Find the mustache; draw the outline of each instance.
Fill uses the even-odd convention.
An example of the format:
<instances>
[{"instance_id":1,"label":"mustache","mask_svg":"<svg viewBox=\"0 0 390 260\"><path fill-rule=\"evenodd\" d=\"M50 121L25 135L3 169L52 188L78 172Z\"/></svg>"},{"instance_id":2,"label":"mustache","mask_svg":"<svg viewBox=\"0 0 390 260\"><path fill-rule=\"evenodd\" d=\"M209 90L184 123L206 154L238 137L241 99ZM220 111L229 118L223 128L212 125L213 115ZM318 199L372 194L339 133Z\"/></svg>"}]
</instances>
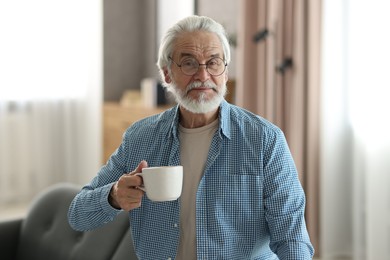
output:
<instances>
[{"instance_id":1,"label":"mustache","mask_svg":"<svg viewBox=\"0 0 390 260\"><path fill-rule=\"evenodd\" d=\"M195 81L191 83L186 87L186 93L187 95L191 90L195 88L199 88L214 89L212 90L217 91L217 85L209 81L204 82L196 81Z\"/></svg>"}]
</instances>

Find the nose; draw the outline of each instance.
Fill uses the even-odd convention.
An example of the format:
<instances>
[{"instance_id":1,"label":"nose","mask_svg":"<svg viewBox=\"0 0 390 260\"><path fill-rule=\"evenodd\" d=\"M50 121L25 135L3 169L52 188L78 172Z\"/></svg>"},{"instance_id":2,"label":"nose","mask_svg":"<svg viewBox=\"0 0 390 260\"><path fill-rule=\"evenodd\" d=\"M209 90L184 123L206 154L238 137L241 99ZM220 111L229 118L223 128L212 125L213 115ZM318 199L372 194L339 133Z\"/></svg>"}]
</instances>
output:
<instances>
[{"instance_id":1,"label":"nose","mask_svg":"<svg viewBox=\"0 0 390 260\"><path fill-rule=\"evenodd\" d=\"M202 82L203 82L207 81L210 77L210 75L208 71L207 70L206 65L202 64L203 65L200 65L197 72L194 76L194 78L201 81Z\"/></svg>"}]
</instances>

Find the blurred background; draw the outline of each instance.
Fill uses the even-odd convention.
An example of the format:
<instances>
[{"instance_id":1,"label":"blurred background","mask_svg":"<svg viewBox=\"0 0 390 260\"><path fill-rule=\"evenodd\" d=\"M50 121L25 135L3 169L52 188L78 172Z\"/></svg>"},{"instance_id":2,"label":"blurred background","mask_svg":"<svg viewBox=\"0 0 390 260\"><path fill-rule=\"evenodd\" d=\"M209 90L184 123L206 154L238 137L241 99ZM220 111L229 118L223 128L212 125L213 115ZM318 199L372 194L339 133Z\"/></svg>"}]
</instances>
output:
<instances>
[{"instance_id":1,"label":"blurred background","mask_svg":"<svg viewBox=\"0 0 390 260\"><path fill-rule=\"evenodd\" d=\"M159 42L166 29L179 19L191 14L210 16L225 26L232 46L232 61L228 67L229 79L227 100L265 117L283 129L294 157L307 198L306 216L308 228L318 259L390 259L390 101L390 87L388 77L390 53L390 38L386 32L389 19L390 2L378 0L213 0L129 0L93 1L58 0L12 1L0 1L0 219L20 217L27 213L29 202L43 189L58 182L70 182L83 185L91 179L119 144L124 131L133 122L143 117L160 112L173 104L171 99L162 92L156 65Z\"/></svg>"}]
</instances>

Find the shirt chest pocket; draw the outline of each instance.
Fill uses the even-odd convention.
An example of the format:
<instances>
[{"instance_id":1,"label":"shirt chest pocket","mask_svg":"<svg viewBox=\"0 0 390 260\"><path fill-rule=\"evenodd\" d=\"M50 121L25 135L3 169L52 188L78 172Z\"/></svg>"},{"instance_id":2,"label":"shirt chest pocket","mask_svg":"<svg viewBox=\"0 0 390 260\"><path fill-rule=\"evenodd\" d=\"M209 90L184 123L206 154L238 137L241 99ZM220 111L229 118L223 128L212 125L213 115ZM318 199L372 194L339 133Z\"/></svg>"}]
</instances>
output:
<instances>
[{"instance_id":1,"label":"shirt chest pocket","mask_svg":"<svg viewBox=\"0 0 390 260\"><path fill-rule=\"evenodd\" d=\"M214 202L217 207L229 208L233 207L237 210L247 208L257 209L262 206L263 196L263 183L261 175L249 174L245 172L223 174L213 177L215 178L206 179L204 183L206 193L211 196L208 198L215 198Z\"/></svg>"},{"instance_id":2,"label":"shirt chest pocket","mask_svg":"<svg viewBox=\"0 0 390 260\"><path fill-rule=\"evenodd\" d=\"M224 174L212 180L205 181L206 185L203 186L207 203L208 213L215 214L215 218L227 225L234 230L245 227L250 229L255 227L257 222L264 215L263 188L262 179L260 176L251 174Z\"/></svg>"}]
</instances>

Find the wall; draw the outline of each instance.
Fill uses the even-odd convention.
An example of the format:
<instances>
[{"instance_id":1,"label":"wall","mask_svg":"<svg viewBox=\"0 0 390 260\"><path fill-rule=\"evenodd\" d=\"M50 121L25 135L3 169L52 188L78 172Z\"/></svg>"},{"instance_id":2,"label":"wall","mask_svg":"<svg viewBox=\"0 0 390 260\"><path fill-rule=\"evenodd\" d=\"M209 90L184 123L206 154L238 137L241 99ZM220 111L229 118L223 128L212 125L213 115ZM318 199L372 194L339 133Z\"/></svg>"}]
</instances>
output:
<instances>
[{"instance_id":1,"label":"wall","mask_svg":"<svg viewBox=\"0 0 390 260\"><path fill-rule=\"evenodd\" d=\"M104 101L118 101L125 90L139 88L141 79L145 77L157 77L158 73L155 65L156 61L157 53L156 49L157 43L156 31L157 19L156 11L157 1L153 0L134 1L122 0L106 0L103 7L104 31L103 41L104 59Z\"/></svg>"},{"instance_id":2,"label":"wall","mask_svg":"<svg viewBox=\"0 0 390 260\"><path fill-rule=\"evenodd\" d=\"M235 0L215 0L211 1L205 0L197 0L197 14L211 17L224 26L229 36L230 37L235 39L237 33L238 23L239 16L238 18L239 1ZM229 79L236 79L236 55L234 46L232 46L231 51L231 61L228 67L229 74Z\"/></svg>"},{"instance_id":3,"label":"wall","mask_svg":"<svg viewBox=\"0 0 390 260\"><path fill-rule=\"evenodd\" d=\"M124 91L130 89L139 89L141 80L146 77L160 78L156 64L158 53L158 48L161 36L166 30L172 24L183 17L194 13L194 0L147 0L139 1L117 0L105 0L104 6L104 101L118 101L121 97Z\"/></svg>"}]
</instances>

